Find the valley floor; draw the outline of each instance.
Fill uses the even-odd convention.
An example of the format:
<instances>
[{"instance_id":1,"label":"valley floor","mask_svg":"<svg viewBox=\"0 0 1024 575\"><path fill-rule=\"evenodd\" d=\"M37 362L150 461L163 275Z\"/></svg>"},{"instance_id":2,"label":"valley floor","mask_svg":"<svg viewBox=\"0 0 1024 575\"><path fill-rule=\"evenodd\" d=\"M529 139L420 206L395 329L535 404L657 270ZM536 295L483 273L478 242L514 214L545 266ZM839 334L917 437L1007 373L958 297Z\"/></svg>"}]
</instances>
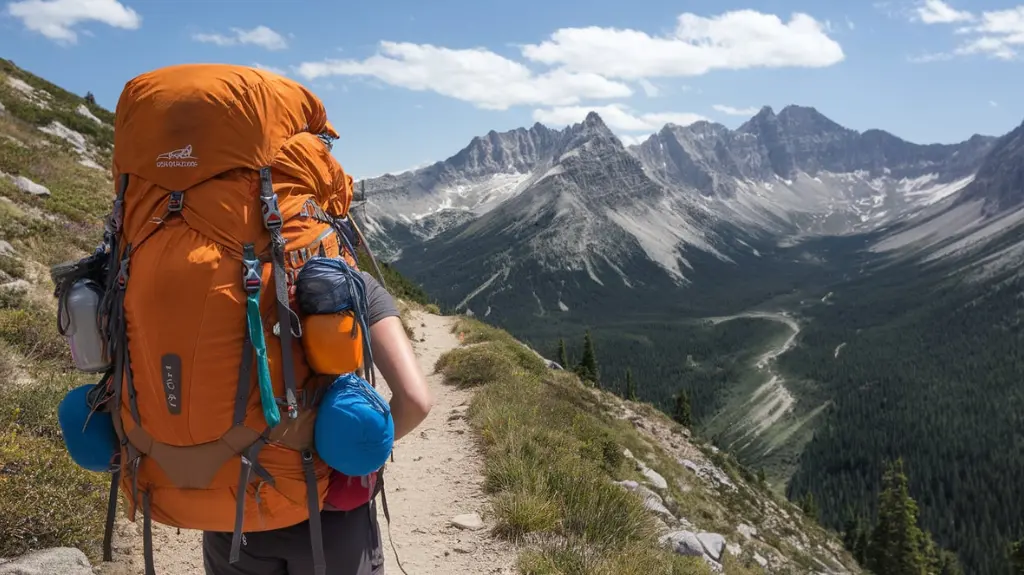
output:
<instances>
[{"instance_id":1,"label":"valley floor","mask_svg":"<svg viewBox=\"0 0 1024 575\"><path fill-rule=\"evenodd\" d=\"M454 318L412 311L409 323L414 332L414 348L436 399L429 417L415 430L397 443L393 462L385 470L386 491L392 523L389 530L378 497L378 510L388 573L400 573L398 559L409 575L475 575L512 573L515 554L510 544L489 537L486 520L476 529L461 529L450 522L456 516L467 514L483 515L487 500L481 489L481 460L464 416L473 390L461 390L442 383L443 375L434 373L434 365L441 354L460 345L458 339L450 330ZM200 533L154 525L155 564L159 575L203 575ZM134 524L121 518L115 534L114 546L115 562L99 565L100 575L132 575L143 572L141 522ZM382 395L390 399L390 393L380 377ZM397 561L391 543L398 552Z\"/></svg>"}]
</instances>

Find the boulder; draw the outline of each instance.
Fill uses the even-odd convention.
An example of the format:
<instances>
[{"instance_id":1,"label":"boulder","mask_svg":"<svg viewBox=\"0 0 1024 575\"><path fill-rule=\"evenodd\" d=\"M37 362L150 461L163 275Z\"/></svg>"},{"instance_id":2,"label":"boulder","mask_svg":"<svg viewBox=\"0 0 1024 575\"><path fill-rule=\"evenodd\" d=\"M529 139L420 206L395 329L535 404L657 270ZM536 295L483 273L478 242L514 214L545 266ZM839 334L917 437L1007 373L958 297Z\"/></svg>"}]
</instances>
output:
<instances>
[{"instance_id":1,"label":"boulder","mask_svg":"<svg viewBox=\"0 0 1024 575\"><path fill-rule=\"evenodd\" d=\"M722 535L715 533L709 533L703 532L695 535L703 547L708 556L721 563L723 553L726 547L726 543L725 539Z\"/></svg>"},{"instance_id":2,"label":"boulder","mask_svg":"<svg viewBox=\"0 0 1024 575\"><path fill-rule=\"evenodd\" d=\"M702 556L706 553L700 541L693 532L681 530L668 533L659 538L659 543L680 555L687 556Z\"/></svg>"},{"instance_id":3,"label":"boulder","mask_svg":"<svg viewBox=\"0 0 1024 575\"><path fill-rule=\"evenodd\" d=\"M0 575L93 575L93 568L84 553L76 548L62 547L33 551L6 561L0 559Z\"/></svg>"}]
</instances>

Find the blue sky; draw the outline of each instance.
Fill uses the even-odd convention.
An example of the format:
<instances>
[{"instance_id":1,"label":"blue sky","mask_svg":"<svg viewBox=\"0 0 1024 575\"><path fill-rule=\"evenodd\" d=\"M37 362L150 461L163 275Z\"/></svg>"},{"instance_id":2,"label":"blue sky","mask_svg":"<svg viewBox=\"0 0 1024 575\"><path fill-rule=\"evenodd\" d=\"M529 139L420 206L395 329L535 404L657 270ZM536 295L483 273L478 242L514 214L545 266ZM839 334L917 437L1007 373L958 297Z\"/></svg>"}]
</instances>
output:
<instances>
[{"instance_id":1,"label":"blue sky","mask_svg":"<svg viewBox=\"0 0 1024 575\"><path fill-rule=\"evenodd\" d=\"M342 138L334 151L344 167L357 178L395 172L448 157L466 145L473 136L542 122L556 128L581 119L594 108L625 142L638 141L668 121L684 124L703 117L735 128L760 106L808 105L853 129L882 128L908 140L922 143L959 141L977 133L1002 135L1024 120L1024 4L994 0L909 0L825 2L818 0L631 0L518 0L509 3L474 0L376 0L372 2L179 0L23 0L3 3L0 9L0 56L77 93L93 92L101 104L113 110L124 83L143 71L180 62L225 62L268 67L309 85L322 97Z\"/></svg>"}]
</instances>

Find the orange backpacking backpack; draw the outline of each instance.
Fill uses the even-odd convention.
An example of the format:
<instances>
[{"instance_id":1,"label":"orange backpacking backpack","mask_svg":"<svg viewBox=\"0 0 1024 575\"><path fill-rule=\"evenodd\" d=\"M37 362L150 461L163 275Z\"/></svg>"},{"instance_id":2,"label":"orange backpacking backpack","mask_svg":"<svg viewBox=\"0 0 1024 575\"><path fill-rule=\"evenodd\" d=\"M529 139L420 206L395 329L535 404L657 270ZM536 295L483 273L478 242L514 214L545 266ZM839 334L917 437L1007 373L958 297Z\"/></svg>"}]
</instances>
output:
<instances>
[{"instance_id":1,"label":"orange backpacking backpack","mask_svg":"<svg viewBox=\"0 0 1024 575\"><path fill-rule=\"evenodd\" d=\"M312 447L317 401L334 377L317 374L310 367L301 344L302 330L291 287L304 262L314 255L341 256L355 269L355 247L362 238L348 214L353 197L352 181L331 154L331 143L339 137L327 120L323 103L305 87L280 75L242 66L200 64L165 67L141 75L127 82L116 107L113 173L118 188L104 243L108 255L106 289L101 319L113 364L104 393L121 446L120 461L112 486L104 549L107 561L118 486L129 499L131 520L142 508L146 572L153 573L150 521L182 528L234 532L232 560L237 559L242 532L277 529L309 520L317 573L325 573L319 517L331 472ZM373 373L364 349L358 348L367 372Z\"/></svg>"}]
</instances>

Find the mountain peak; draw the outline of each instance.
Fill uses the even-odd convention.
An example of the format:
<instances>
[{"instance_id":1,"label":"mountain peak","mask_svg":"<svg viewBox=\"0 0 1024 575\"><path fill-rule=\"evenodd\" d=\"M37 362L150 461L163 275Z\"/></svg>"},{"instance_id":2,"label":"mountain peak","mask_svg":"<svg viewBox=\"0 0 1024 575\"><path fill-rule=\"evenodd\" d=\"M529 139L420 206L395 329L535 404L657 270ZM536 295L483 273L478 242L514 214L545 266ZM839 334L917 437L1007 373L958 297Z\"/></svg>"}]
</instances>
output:
<instances>
[{"instance_id":1,"label":"mountain peak","mask_svg":"<svg viewBox=\"0 0 1024 575\"><path fill-rule=\"evenodd\" d=\"M590 111L586 116L583 124L587 127L599 129L603 129L607 130L607 127L599 115L596 111Z\"/></svg>"}]
</instances>

